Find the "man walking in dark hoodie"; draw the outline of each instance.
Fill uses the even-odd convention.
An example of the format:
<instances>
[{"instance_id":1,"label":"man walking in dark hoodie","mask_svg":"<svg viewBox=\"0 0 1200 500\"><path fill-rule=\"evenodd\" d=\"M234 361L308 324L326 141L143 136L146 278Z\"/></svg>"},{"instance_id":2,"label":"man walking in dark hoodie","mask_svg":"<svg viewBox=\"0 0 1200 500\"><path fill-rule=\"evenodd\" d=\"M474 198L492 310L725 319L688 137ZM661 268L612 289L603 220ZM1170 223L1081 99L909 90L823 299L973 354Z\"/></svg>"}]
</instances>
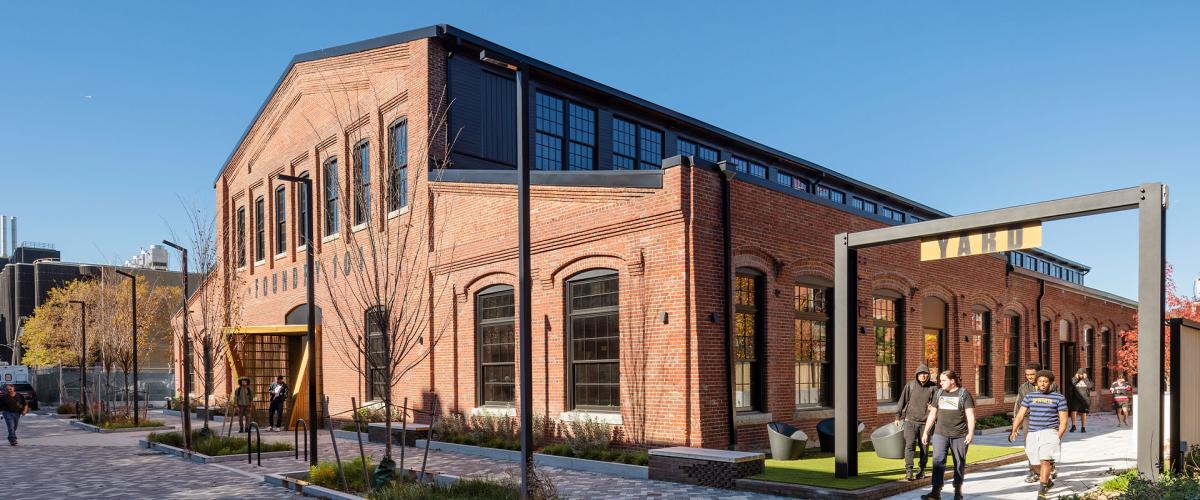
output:
<instances>
[{"instance_id":1,"label":"man walking in dark hoodie","mask_svg":"<svg viewBox=\"0 0 1200 500\"><path fill-rule=\"evenodd\" d=\"M933 395L937 388L936 384L930 380L930 374L927 365L919 364L913 379L904 387L899 397L895 424L903 427L903 431L905 443L905 457L906 480L911 481L922 479L925 475L925 469L929 455L928 446L921 443L921 434L924 428ZM919 448L919 465L915 473L913 469L914 447Z\"/></svg>"}]
</instances>

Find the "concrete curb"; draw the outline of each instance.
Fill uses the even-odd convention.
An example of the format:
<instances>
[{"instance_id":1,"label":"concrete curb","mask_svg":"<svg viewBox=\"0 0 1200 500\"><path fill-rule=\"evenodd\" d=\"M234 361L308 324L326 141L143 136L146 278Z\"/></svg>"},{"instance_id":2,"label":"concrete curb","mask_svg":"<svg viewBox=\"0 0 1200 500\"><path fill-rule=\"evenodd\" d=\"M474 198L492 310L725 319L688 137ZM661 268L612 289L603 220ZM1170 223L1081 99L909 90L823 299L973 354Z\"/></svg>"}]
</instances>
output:
<instances>
[{"instance_id":1,"label":"concrete curb","mask_svg":"<svg viewBox=\"0 0 1200 500\"><path fill-rule=\"evenodd\" d=\"M370 443L368 432L359 433L351 431L335 430L333 432L335 438L357 442L358 437L361 433L363 443Z\"/></svg>"},{"instance_id":2,"label":"concrete curb","mask_svg":"<svg viewBox=\"0 0 1200 500\"><path fill-rule=\"evenodd\" d=\"M87 424L77 420L70 420L69 425L89 432L100 433L119 433L173 430L175 426L169 426L165 425L159 426L148 426L112 429L103 428L95 425Z\"/></svg>"},{"instance_id":3,"label":"concrete curb","mask_svg":"<svg viewBox=\"0 0 1200 500\"><path fill-rule=\"evenodd\" d=\"M145 440L139 440L139 447L158 451L201 464L245 461L247 456L243 454L216 456L211 456L194 452L189 452L180 448ZM295 452L293 451L262 452L262 459L274 458L295 457ZM251 455L252 460L257 460L258 456L256 453Z\"/></svg>"},{"instance_id":4,"label":"concrete curb","mask_svg":"<svg viewBox=\"0 0 1200 500\"><path fill-rule=\"evenodd\" d=\"M585 459L538 453L533 453L535 465L559 468L580 471L633 479L649 479L649 467L636 465ZM513 462L520 462L520 452L516 451L442 442L433 441L429 443L430 449L438 450ZM425 440L417 440L416 447L422 449L425 445Z\"/></svg>"},{"instance_id":5,"label":"concrete curb","mask_svg":"<svg viewBox=\"0 0 1200 500\"><path fill-rule=\"evenodd\" d=\"M995 434L1008 433L1011 431L1011 427L995 427L997 428L985 429L977 429L975 433L977 435L991 435Z\"/></svg>"},{"instance_id":6,"label":"concrete curb","mask_svg":"<svg viewBox=\"0 0 1200 500\"><path fill-rule=\"evenodd\" d=\"M306 470L297 472L265 474L263 480L264 484L284 488L307 496L335 500L366 500L364 497L315 485L307 481L310 472ZM440 486L446 486L457 482L460 478L454 475L433 473L426 471L426 477L432 477L434 483ZM414 478L419 472L414 469L405 469L397 472Z\"/></svg>"}]
</instances>

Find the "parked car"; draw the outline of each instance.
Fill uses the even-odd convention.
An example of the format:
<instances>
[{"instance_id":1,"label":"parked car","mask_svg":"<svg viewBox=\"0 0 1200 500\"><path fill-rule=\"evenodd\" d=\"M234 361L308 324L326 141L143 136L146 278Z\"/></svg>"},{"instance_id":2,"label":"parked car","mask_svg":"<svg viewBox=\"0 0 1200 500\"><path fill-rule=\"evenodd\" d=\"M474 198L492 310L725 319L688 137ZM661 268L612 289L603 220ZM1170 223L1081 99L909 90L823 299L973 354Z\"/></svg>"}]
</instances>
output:
<instances>
[{"instance_id":1,"label":"parked car","mask_svg":"<svg viewBox=\"0 0 1200 500\"><path fill-rule=\"evenodd\" d=\"M20 394L24 396L29 405L29 411L38 410L39 406L36 392L32 385L27 383L14 383L16 393Z\"/></svg>"}]
</instances>

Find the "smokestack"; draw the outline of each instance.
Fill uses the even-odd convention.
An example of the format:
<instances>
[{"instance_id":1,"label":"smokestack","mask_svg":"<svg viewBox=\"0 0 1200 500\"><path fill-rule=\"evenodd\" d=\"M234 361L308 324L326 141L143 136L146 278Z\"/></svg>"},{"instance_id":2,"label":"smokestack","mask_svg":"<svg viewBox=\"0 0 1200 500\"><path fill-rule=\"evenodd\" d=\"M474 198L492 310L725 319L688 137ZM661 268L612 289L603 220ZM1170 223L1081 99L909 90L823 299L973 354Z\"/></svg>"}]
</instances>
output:
<instances>
[{"instance_id":1,"label":"smokestack","mask_svg":"<svg viewBox=\"0 0 1200 500\"><path fill-rule=\"evenodd\" d=\"M18 244L17 235L17 217L13 216L10 219L10 228L11 232L9 240L10 247L10 255L15 252Z\"/></svg>"},{"instance_id":2,"label":"smokestack","mask_svg":"<svg viewBox=\"0 0 1200 500\"><path fill-rule=\"evenodd\" d=\"M7 239L8 231L8 216L0 216L0 257L9 257L8 248L8 243Z\"/></svg>"}]
</instances>

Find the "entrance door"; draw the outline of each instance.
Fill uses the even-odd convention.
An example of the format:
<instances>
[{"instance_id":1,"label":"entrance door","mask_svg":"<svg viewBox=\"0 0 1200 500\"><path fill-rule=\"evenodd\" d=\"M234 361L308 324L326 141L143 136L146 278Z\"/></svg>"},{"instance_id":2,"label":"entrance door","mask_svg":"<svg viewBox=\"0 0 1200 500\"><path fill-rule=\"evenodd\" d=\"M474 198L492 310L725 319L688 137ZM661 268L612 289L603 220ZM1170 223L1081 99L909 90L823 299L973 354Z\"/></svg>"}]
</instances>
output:
<instances>
[{"instance_id":1,"label":"entrance door","mask_svg":"<svg viewBox=\"0 0 1200 500\"><path fill-rule=\"evenodd\" d=\"M1061 390L1065 391L1071 383L1071 381L1078 367L1079 358L1076 349L1076 344L1073 342L1060 343L1060 373L1058 383Z\"/></svg>"},{"instance_id":2,"label":"entrance door","mask_svg":"<svg viewBox=\"0 0 1200 500\"><path fill-rule=\"evenodd\" d=\"M941 341L942 329L925 328L923 336L923 359L930 371L931 380L936 382L941 366Z\"/></svg>"}]
</instances>

